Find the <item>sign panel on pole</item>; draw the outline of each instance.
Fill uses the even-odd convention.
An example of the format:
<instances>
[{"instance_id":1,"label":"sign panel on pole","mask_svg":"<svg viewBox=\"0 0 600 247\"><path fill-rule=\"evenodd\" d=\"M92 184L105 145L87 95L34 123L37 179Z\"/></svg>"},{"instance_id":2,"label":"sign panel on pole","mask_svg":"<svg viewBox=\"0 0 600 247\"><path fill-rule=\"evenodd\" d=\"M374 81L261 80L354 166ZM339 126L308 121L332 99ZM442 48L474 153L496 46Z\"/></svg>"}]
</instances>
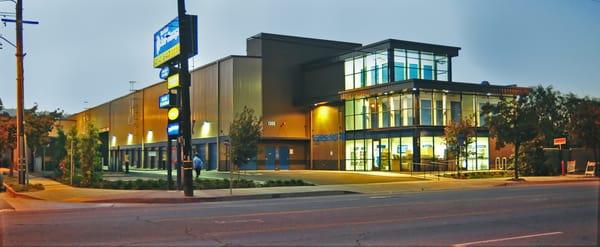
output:
<instances>
[{"instance_id":1,"label":"sign panel on pole","mask_svg":"<svg viewBox=\"0 0 600 247\"><path fill-rule=\"evenodd\" d=\"M176 57L180 54L179 19L175 18L157 32L154 35L154 56L153 65L156 69L168 61Z\"/></svg>"},{"instance_id":2,"label":"sign panel on pole","mask_svg":"<svg viewBox=\"0 0 600 247\"><path fill-rule=\"evenodd\" d=\"M167 126L167 133L170 138L172 138L180 136L180 124L177 122L172 122L174 123L169 123Z\"/></svg>"},{"instance_id":3,"label":"sign panel on pole","mask_svg":"<svg viewBox=\"0 0 600 247\"><path fill-rule=\"evenodd\" d=\"M554 145L565 145L567 141L567 138L563 138L565 137L561 138L554 138Z\"/></svg>"}]
</instances>

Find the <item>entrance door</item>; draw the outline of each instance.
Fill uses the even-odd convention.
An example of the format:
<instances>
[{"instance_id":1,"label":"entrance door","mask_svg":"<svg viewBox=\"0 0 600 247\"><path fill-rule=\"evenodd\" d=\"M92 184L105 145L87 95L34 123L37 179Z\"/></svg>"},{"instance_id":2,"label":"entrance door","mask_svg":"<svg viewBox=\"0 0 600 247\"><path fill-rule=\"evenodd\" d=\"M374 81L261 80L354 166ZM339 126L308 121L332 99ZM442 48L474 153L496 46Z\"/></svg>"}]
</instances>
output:
<instances>
[{"instance_id":1,"label":"entrance door","mask_svg":"<svg viewBox=\"0 0 600 247\"><path fill-rule=\"evenodd\" d=\"M372 170L377 171L379 171L381 168L381 149L380 140L373 140L372 144L373 158L373 165Z\"/></svg>"},{"instance_id":2,"label":"entrance door","mask_svg":"<svg viewBox=\"0 0 600 247\"><path fill-rule=\"evenodd\" d=\"M275 170L275 147L271 146L266 146L265 149L265 155L266 169L269 170Z\"/></svg>"},{"instance_id":3,"label":"entrance door","mask_svg":"<svg viewBox=\"0 0 600 247\"><path fill-rule=\"evenodd\" d=\"M279 160L280 164L279 169L282 170L288 170L289 168L289 147L287 146L280 146L279 149Z\"/></svg>"}]
</instances>

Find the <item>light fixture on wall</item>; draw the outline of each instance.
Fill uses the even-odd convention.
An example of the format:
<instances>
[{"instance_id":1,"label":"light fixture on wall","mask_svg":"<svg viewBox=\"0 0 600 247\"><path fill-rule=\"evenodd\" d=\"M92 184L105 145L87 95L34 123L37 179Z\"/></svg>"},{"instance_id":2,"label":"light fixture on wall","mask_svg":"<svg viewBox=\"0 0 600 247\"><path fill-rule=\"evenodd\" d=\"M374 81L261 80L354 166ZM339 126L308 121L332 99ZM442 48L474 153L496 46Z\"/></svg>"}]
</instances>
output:
<instances>
[{"instance_id":1,"label":"light fixture on wall","mask_svg":"<svg viewBox=\"0 0 600 247\"><path fill-rule=\"evenodd\" d=\"M130 145L131 145L133 141L133 137L132 133L129 133L127 139L127 144Z\"/></svg>"},{"instance_id":2,"label":"light fixture on wall","mask_svg":"<svg viewBox=\"0 0 600 247\"><path fill-rule=\"evenodd\" d=\"M153 132L152 130L148 130L146 138L147 143L148 142L152 141L153 137Z\"/></svg>"}]
</instances>

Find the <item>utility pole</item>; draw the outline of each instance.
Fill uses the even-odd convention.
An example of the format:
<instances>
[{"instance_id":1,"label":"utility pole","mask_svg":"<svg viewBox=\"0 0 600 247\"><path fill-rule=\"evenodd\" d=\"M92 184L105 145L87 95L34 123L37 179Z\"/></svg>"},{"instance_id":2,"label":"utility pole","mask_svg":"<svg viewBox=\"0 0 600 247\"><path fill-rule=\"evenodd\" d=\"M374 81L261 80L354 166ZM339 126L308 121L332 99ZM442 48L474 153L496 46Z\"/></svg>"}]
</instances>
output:
<instances>
[{"instance_id":1,"label":"utility pole","mask_svg":"<svg viewBox=\"0 0 600 247\"><path fill-rule=\"evenodd\" d=\"M179 57L180 63L180 68L179 77L181 84L179 99L182 112L181 121L182 136L178 139L182 143L183 165L183 186L185 196L189 197L193 196L192 165L191 153L192 149L191 144L191 129L190 106L190 101L189 88L191 83L188 65L188 54L190 53L192 44L192 33L189 27L190 23L185 8L185 0L178 0L178 13L180 36L180 53Z\"/></svg>"},{"instance_id":2,"label":"utility pole","mask_svg":"<svg viewBox=\"0 0 600 247\"><path fill-rule=\"evenodd\" d=\"M19 184L26 185L26 178L27 170L25 158L24 133L24 75L23 60L24 56L23 51L23 29L22 0L17 0L16 5L16 51L17 73L17 110L16 114L17 122L17 148L18 162L17 160L18 168Z\"/></svg>"}]
</instances>

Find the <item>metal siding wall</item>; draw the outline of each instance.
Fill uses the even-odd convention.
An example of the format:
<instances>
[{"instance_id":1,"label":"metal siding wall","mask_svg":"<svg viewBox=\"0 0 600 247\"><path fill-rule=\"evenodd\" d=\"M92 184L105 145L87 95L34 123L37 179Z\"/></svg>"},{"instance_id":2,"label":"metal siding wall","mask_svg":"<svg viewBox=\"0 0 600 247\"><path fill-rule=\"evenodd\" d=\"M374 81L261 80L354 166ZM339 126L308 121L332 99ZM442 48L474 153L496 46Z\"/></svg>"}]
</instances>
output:
<instances>
[{"instance_id":1,"label":"metal siding wall","mask_svg":"<svg viewBox=\"0 0 600 247\"><path fill-rule=\"evenodd\" d=\"M242 111L245 105L247 106L255 111L256 116L262 116L262 102L261 59L259 58L234 58L233 83L233 95L234 100L233 111L233 115Z\"/></svg>"},{"instance_id":2,"label":"metal siding wall","mask_svg":"<svg viewBox=\"0 0 600 247\"><path fill-rule=\"evenodd\" d=\"M134 93L115 100L111 102L111 122L112 129L108 140L111 141L114 135L117 139L116 146L121 146L141 144L143 115L142 106L143 95L141 90ZM129 120L130 102L133 97L137 97L137 121L130 123ZM133 136L132 142L128 144L127 139L130 132Z\"/></svg>"},{"instance_id":3,"label":"metal siding wall","mask_svg":"<svg viewBox=\"0 0 600 247\"><path fill-rule=\"evenodd\" d=\"M166 82L163 82L144 89L144 97L143 104L144 102L143 113L144 129L142 133L145 143L149 143L166 142L167 140L166 128L167 122L167 109L160 109L158 105L158 99L160 95L167 93L167 87ZM153 134L152 139L148 139L147 133L151 130Z\"/></svg>"},{"instance_id":4,"label":"metal siding wall","mask_svg":"<svg viewBox=\"0 0 600 247\"><path fill-rule=\"evenodd\" d=\"M233 59L229 59L224 61L220 62L220 70L219 68L220 78L219 92L220 96L219 98L220 112L220 135L229 135L229 127L233 119L233 70L234 66Z\"/></svg>"},{"instance_id":5,"label":"metal siding wall","mask_svg":"<svg viewBox=\"0 0 600 247\"><path fill-rule=\"evenodd\" d=\"M323 98L337 96L339 92L345 90L344 73L344 65L342 61L322 68L309 70L304 73L304 80L303 91L304 95L303 100L308 101L305 103L318 103L316 102L310 102Z\"/></svg>"},{"instance_id":6,"label":"metal siding wall","mask_svg":"<svg viewBox=\"0 0 600 247\"><path fill-rule=\"evenodd\" d=\"M200 138L215 137L217 132L217 64L213 64L192 72L191 76L192 80L192 83L190 91L191 103L191 111L193 127L193 138Z\"/></svg>"}]
</instances>

